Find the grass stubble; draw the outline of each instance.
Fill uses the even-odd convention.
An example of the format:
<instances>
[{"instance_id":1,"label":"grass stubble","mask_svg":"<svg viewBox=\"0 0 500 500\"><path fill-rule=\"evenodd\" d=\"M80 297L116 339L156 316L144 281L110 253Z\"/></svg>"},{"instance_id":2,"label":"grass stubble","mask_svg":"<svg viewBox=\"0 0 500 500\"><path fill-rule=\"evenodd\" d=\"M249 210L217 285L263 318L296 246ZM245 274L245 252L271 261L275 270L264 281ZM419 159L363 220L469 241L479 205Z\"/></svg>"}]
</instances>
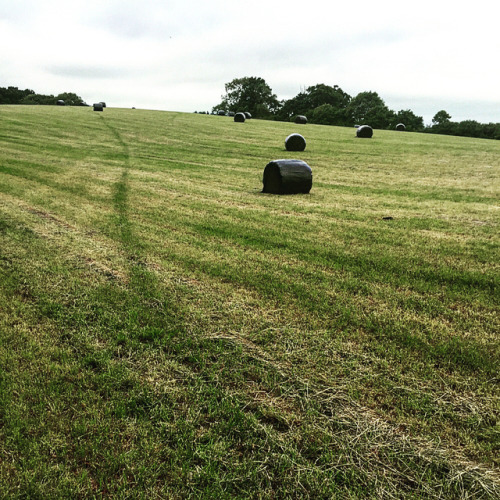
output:
<instances>
[{"instance_id":1,"label":"grass stubble","mask_svg":"<svg viewBox=\"0 0 500 500\"><path fill-rule=\"evenodd\" d=\"M238 125L223 117L107 108L103 114L86 109L2 106L0 138L0 494L7 498L87 497L160 498L495 498L500 496L498 374L498 202L500 145L493 141L380 131L370 140L356 139L353 129L250 120ZM262 172L269 160L285 157L284 138L298 128L308 141L307 150L297 154L313 168L313 188L308 196L274 196L260 193Z\"/></svg>"}]
</instances>

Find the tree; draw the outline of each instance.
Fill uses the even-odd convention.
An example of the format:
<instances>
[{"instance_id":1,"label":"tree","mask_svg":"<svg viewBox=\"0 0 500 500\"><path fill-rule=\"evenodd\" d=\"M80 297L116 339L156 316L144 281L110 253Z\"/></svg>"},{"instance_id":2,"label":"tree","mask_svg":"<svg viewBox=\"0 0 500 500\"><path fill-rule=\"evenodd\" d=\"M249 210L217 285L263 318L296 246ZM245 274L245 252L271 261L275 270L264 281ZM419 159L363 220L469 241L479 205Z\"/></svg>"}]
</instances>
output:
<instances>
[{"instance_id":1,"label":"tree","mask_svg":"<svg viewBox=\"0 0 500 500\"><path fill-rule=\"evenodd\" d=\"M458 123L455 131L456 135L460 136L469 137L473 137L480 138L485 137L485 127L478 122L474 120L465 120Z\"/></svg>"},{"instance_id":2,"label":"tree","mask_svg":"<svg viewBox=\"0 0 500 500\"><path fill-rule=\"evenodd\" d=\"M337 113L335 108L330 104L324 104L317 107L311 111L308 115L308 120L312 123L316 124L331 125L335 125L336 123Z\"/></svg>"},{"instance_id":3,"label":"tree","mask_svg":"<svg viewBox=\"0 0 500 500\"><path fill-rule=\"evenodd\" d=\"M35 104L54 105L59 100L63 100L66 105L75 106L86 105L81 97L74 93L65 92L60 94L56 97L50 95L36 94L34 90L29 89L21 90L16 87L12 87L4 88L0 87L0 104Z\"/></svg>"},{"instance_id":4,"label":"tree","mask_svg":"<svg viewBox=\"0 0 500 500\"><path fill-rule=\"evenodd\" d=\"M56 105L56 99L54 95L31 94L22 99L19 104L36 105Z\"/></svg>"},{"instance_id":5,"label":"tree","mask_svg":"<svg viewBox=\"0 0 500 500\"><path fill-rule=\"evenodd\" d=\"M405 126L407 131L422 131L424 128L424 122L423 117L415 115L412 111L408 109L409 110L401 110L396 113L393 125L391 128L395 128L397 123L403 123Z\"/></svg>"},{"instance_id":6,"label":"tree","mask_svg":"<svg viewBox=\"0 0 500 500\"><path fill-rule=\"evenodd\" d=\"M307 94L304 92L302 92L293 98L288 100L282 101L281 106L277 114L277 119L279 120L288 121L293 120L295 116L300 115L308 115L310 110L308 106L307 99Z\"/></svg>"},{"instance_id":7,"label":"tree","mask_svg":"<svg viewBox=\"0 0 500 500\"><path fill-rule=\"evenodd\" d=\"M213 110L222 109L229 111L238 112L242 111L249 112L253 117L260 118L269 118L280 108L280 103L270 87L261 77L244 77L235 79L225 85L226 94L222 96L222 100L220 104L214 106Z\"/></svg>"},{"instance_id":8,"label":"tree","mask_svg":"<svg viewBox=\"0 0 500 500\"><path fill-rule=\"evenodd\" d=\"M336 85L332 87L324 84L319 84L309 87L292 99L285 101L278 115L278 119L287 120L293 119L297 115L305 115L314 123L320 123L334 125L345 125L349 122L346 110L351 98L349 95ZM315 115L322 121L316 121ZM325 104L330 107L324 108Z\"/></svg>"},{"instance_id":9,"label":"tree","mask_svg":"<svg viewBox=\"0 0 500 500\"><path fill-rule=\"evenodd\" d=\"M500 123L491 123L490 121L490 123L483 125L483 129L484 137L490 139L495 139L500 140Z\"/></svg>"},{"instance_id":10,"label":"tree","mask_svg":"<svg viewBox=\"0 0 500 500\"><path fill-rule=\"evenodd\" d=\"M30 89L21 90L16 87L10 86L6 88L0 88L0 104L18 104L26 97L30 95L36 93Z\"/></svg>"},{"instance_id":11,"label":"tree","mask_svg":"<svg viewBox=\"0 0 500 500\"><path fill-rule=\"evenodd\" d=\"M350 116L352 123L365 124L369 125L373 128L377 128L382 129L389 128L391 123L394 119L394 112L390 110L380 96L375 92L370 91L360 93L350 101L347 110Z\"/></svg>"},{"instance_id":12,"label":"tree","mask_svg":"<svg viewBox=\"0 0 500 500\"><path fill-rule=\"evenodd\" d=\"M444 110L441 110L436 113L432 119L432 123L435 125L441 125L447 123L449 123L451 119L451 115L449 114Z\"/></svg>"},{"instance_id":13,"label":"tree","mask_svg":"<svg viewBox=\"0 0 500 500\"><path fill-rule=\"evenodd\" d=\"M60 94L55 97L56 101L59 100L63 100L66 106L79 106L83 103L83 99L75 93L70 93L66 92Z\"/></svg>"},{"instance_id":14,"label":"tree","mask_svg":"<svg viewBox=\"0 0 500 500\"><path fill-rule=\"evenodd\" d=\"M338 110L344 110L350 102L351 97L336 85L332 87L324 84L317 84L317 85L308 87L306 91L307 99L307 103L310 109L314 109L324 104L329 104L334 108Z\"/></svg>"},{"instance_id":15,"label":"tree","mask_svg":"<svg viewBox=\"0 0 500 500\"><path fill-rule=\"evenodd\" d=\"M451 122L451 115L444 110L441 110L436 113L432 119L432 125L427 129L432 133L450 135L456 135L457 129L457 122Z\"/></svg>"}]
</instances>

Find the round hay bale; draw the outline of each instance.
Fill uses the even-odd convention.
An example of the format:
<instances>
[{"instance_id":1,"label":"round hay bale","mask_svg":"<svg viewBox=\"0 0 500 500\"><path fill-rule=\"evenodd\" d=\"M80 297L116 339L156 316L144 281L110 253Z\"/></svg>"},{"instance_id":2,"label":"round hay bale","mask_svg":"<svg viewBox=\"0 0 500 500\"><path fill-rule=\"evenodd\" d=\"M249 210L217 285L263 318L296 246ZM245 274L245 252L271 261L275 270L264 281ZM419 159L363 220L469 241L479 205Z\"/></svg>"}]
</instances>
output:
<instances>
[{"instance_id":1,"label":"round hay bale","mask_svg":"<svg viewBox=\"0 0 500 500\"><path fill-rule=\"evenodd\" d=\"M64 100L57 100L56 104L59 106L65 106L65 104Z\"/></svg>"},{"instance_id":2,"label":"round hay bale","mask_svg":"<svg viewBox=\"0 0 500 500\"><path fill-rule=\"evenodd\" d=\"M106 108L106 103L102 101L99 103L104 107L102 108Z\"/></svg>"},{"instance_id":3,"label":"round hay bale","mask_svg":"<svg viewBox=\"0 0 500 500\"><path fill-rule=\"evenodd\" d=\"M306 142L304 137L299 134L295 133L290 135L285 139L285 148L289 151L304 151L306 146Z\"/></svg>"},{"instance_id":4,"label":"round hay bale","mask_svg":"<svg viewBox=\"0 0 500 500\"><path fill-rule=\"evenodd\" d=\"M405 131L406 128L404 124L402 123L398 123L396 126L396 130L399 131Z\"/></svg>"},{"instance_id":5,"label":"round hay bale","mask_svg":"<svg viewBox=\"0 0 500 500\"><path fill-rule=\"evenodd\" d=\"M231 111L229 111L228 114L229 117L233 117L235 116L235 112Z\"/></svg>"},{"instance_id":6,"label":"round hay bale","mask_svg":"<svg viewBox=\"0 0 500 500\"><path fill-rule=\"evenodd\" d=\"M303 115L297 115L294 120L296 124L307 124L307 117Z\"/></svg>"},{"instance_id":7,"label":"round hay bale","mask_svg":"<svg viewBox=\"0 0 500 500\"><path fill-rule=\"evenodd\" d=\"M246 119L251 119L252 117L251 113L247 111L248 112L244 112Z\"/></svg>"},{"instance_id":8,"label":"round hay bale","mask_svg":"<svg viewBox=\"0 0 500 500\"><path fill-rule=\"evenodd\" d=\"M367 125L363 125L359 127L358 127L356 131L356 134L358 138L371 138L373 135L373 130L371 126Z\"/></svg>"},{"instance_id":9,"label":"round hay bale","mask_svg":"<svg viewBox=\"0 0 500 500\"><path fill-rule=\"evenodd\" d=\"M246 118L244 113L243 112L239 112L234 115L234 120L235 122L239 122L241 123L245 122Z\"/></svg>"},{"instance_id":10,"label":"round hay bale","mask_svg":"<svg viewBox=\"0 0 500 500\"><path fill-rule=\"evenodd\" d=\"M224 110L218 110L217 115L221 116L225 116L226 115L226 111Z\"/></svg>"},{"instance_id":11,"label":"round hay bale","mask_svg":"<svg viewBox=\"0 0 500 500\"><path fill-rule=\"evenodd\" d=\"M285 159L281 159L272 161L266 165L263 175L263 193L280 194L290 194L309 193L312 186L312 171L308 164L301 160Z\"/></svg>"},{"instance_id":12,"label":"round hay bale","mask_svg":"<svg viewBox=\"0 0 500 500\"><path fill-rule=\"evenodd\" d=\"M94 111L98 111L102 112L104 107L102 104L103 103L94 103L93 105L93 109Z\"/></svg>"}]
</instances>

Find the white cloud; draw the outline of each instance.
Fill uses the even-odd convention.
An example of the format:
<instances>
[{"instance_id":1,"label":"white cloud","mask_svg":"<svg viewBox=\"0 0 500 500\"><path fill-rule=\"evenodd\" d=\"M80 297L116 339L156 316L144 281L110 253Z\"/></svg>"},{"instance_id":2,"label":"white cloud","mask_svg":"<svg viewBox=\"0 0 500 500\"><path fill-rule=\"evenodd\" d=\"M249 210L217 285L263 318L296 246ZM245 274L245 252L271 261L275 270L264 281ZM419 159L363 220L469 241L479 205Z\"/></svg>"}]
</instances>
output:
<instances>
[{"instance_id":1,"label":"white cloud","mask_svg":"<svg viewBox=\"0 0 500 500\"><path fill-rule=\"evenodd\" d=\"M232 0L194 1L174 0L74 0L70 3L59 0L0 0L0 44L4 49L0 54L0 86L13 85L45 93L76 92L89 102L103 99L111 105L145 107L186 111L209 109L219 101L226 82L241 76L261 76L281 99L293 97L305 86L321 83L339 86L351 96L366 90L376 91L394 109L393 101L426 117L451 104L469 118L476 108L483 121L500 121L499 69L496 63L498 48L494 0L477 0L473 6L424 0L413 3L390 0L376 2L365 0L338 5L316 0L301 4L280 0L242 3ZM429 112L429 102L437 107Z\"/></svg>"}]
</instances>

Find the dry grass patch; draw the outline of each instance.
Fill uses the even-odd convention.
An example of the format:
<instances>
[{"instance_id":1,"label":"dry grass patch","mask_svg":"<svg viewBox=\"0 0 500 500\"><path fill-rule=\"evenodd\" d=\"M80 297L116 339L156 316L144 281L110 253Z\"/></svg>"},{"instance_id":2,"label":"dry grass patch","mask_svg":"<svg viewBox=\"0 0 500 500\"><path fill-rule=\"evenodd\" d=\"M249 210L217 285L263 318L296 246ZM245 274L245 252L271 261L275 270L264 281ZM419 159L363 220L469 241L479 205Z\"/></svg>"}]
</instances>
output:
<instances>
[{"instance_id":1,"label":"dry grass patch","mask_svg":"<svg viewBox=\"0 0 500 500\"><path fill-rule=\"evenodd\" d=\"M496 249L497 205L491 194L499 183L496 171L498 143L381 131L370 144L357 142L351 129L308 126L308 150L302 158L313 167L313 188L309 196L272 196L260 194L263 167L270 160L284 156L283 143L291 124L251 121L243 132L221 117L111 109L99 116L84 109L55 117L54 110L5 107L1 109L8 133L0 141L0 181L0 237L1 415L0 443L0 485L5 492L32 496L258 497L365 498L383 497L474 498L498 497L498 317ZM38 122L40 133L28 138L22 124L28 119Z\"/></svg>"}]
</instances>

